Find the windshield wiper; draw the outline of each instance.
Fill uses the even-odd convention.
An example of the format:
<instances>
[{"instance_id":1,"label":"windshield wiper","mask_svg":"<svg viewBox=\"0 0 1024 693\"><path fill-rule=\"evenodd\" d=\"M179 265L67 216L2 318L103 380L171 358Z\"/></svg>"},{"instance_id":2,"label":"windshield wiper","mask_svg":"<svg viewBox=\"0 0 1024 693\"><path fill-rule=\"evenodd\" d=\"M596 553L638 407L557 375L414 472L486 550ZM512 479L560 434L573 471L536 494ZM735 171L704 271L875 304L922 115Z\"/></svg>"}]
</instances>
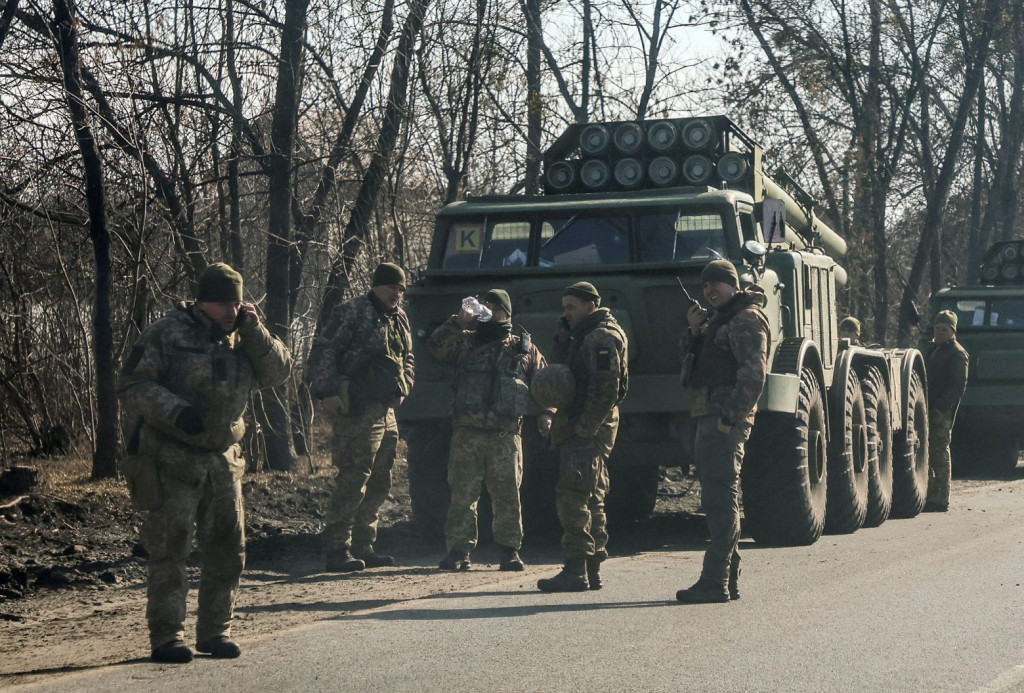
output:
<instances>
[{"instance_id":1,"label":"windshield wiper","mask_svg":"<svg viewBox=\"0 0 1024 693\"><path fill-rule=\"evenodd\" d=\"M555 231L551 238L550 238L541 245L542 250L546 247L575 221L578 217L580 213L577 213L572 216L561 226Z\"/></svg>"}]
</instances>

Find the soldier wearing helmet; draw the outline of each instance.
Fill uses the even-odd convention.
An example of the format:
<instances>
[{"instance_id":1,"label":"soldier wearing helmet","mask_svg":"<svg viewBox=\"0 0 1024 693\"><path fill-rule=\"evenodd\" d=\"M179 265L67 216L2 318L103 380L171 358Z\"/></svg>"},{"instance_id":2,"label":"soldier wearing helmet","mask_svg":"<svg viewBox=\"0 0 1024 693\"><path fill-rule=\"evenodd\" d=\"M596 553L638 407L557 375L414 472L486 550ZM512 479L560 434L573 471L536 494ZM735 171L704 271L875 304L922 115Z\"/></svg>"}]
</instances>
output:
<instances>
[{"instance_id":1,"label":"soldier wearing helmet","mask_svg":"<svg viewBox=\"0 0 1024 693\"><path fill-rule=\"evenodd\" d=\"M928 379L929 425L928 441L930 473L926 503L923 509L927 512L946 512L948 508L951 473L950 443L952 429L959 403L965 390L968 372L968 353L956 338L957 314L949 310L942 310L935 316L933 327L933 339L925 349L926 369Z\"/></svg>"},{"instance_id":2,"label":"soldier wearing helmet","mask_svg":"<svg viewBox=\"0 0 1024 693\"><path fill-rule=\"evenodd\" d=\"M548 592L582 591L601 588L600 564L607 556L608 535L604 504L610 483L606 464L614 445L619 421L618 407L628 390L628 341L625 333L609 309L600 307L601 298L596 288L589 282L578 282L564 289L562 324L564 335L564 361L572 373L575 383L572 401L557 412L551 440L559 449L560 471L556 489L556 506L563 531L562 547L565 557L564 568L554 578L538 580L538 589Z\"/></svg>"},{"instance_id":3,"label":"soldier wearing helmet","mask_svg":"<svg viewBox=\"0 0 1024 693\"><path fill-rule=\"evenodd\" d=\"M455 367L452 435L448 474L451 497L445 529L448 554L438 563L441 570L462 571L471 568L470 555L478 541L477 508L483 483L490 494L493 513L493 536L501 551L500 571L521 571L525 567L518 553L522 546L523 528L519 488L524 474L521 435L522 417L535 411L528 384L535 373L546 365L544 358L526 334L513 334L511 298L503 289L490 289L480 300L493 316L485 320L466 306L435 330L430 339L430 348L435 359ZM538 426L543 435L551 429L551 412L543 411L538 418Z\"/></svg>"}]
</instances>

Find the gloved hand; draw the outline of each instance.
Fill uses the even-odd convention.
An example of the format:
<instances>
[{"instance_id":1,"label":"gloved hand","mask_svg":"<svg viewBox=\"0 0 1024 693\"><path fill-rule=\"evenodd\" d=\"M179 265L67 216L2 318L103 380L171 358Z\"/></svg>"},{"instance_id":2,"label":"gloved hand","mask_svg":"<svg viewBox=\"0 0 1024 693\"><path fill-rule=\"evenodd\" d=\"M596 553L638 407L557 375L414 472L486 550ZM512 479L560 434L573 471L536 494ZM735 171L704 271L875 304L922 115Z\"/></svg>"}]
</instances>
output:
<instances>
[{"instance_id":1,"label":"gloved hand","mask_svg":"<svg viewBox=\"0 0 1024 693\"><path fill-rule=\"evenodd\" d=\"M198 435L205 432L205 426L201 416L196 408L190 406L183 409L178 415L175 420L175 426L187 435Z\"/></svg>"}]
</instances>

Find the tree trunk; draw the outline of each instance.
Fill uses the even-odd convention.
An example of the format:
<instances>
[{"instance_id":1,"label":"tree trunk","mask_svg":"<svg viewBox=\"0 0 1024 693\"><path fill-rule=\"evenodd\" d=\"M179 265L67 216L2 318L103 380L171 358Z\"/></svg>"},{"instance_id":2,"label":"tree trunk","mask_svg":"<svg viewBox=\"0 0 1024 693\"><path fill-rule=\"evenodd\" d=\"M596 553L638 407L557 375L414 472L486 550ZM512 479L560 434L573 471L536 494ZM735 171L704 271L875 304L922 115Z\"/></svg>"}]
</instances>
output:
<instances>
[{"instance_id":1,"label":"tree trunk","mask_svg":"<svg viewBox=\"0 0 1024 693\"><path fill-rule=\"evenodd\" d=\"M303 44L307 18L308 0L288 0L282 34L280 60L271 133L271 146L268 155L268 232L265 311L268 329L287 344L291 322L289 270L290 266L292 173L294 143L302 81ZM263 396L264 427L269 468L276 470L293 470L296 460L291 432L288 387L282 386Z\"/></svg>"},{"instance_id":2,"label":"tree trunk","mask_svg":"<svg viewBox=\"0 0 1024 693\"><path fill-rule=\"evenodd\" d=\"M97 425L91 477L97 479L111 477L116 474L118 404L116 398L110 301L111 287L110 237L106 221L102 160L93 135L85 102L80 67L74 0L54 0L54 31L57 41L65 94L84 168L86 202L89 214L90 236L94 251L96 289L94 302L93 327L97 391Z\"/></svg>"},{"instance_id":3,"label":"tree trunk","mask_svg":"<svg viewBox=\"0 0 1024 693\"><path fill-rule=\"evenodd\" d=\"M542 18L538 0L525 0L524 9L526 16L527 44L526 76L527 92L527 147L525 177L525 194L539 194L541 187L541 165L542 155L540 143L543 132L543 106L541 88L541 22Z\"/></svg>"}]
</instances>

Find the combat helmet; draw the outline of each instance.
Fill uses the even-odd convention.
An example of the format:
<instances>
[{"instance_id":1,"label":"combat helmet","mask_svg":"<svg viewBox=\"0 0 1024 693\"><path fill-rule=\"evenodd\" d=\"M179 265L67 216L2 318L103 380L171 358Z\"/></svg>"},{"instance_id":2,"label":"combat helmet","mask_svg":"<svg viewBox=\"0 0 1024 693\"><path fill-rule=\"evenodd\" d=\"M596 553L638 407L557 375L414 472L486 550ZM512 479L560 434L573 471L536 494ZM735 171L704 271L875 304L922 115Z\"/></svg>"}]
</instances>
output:
<instances>
[{"instance_id":1,"label":"combat helmet","mask_svg":"<svg viewBox=\"0 0 1024 693\"><path fill-rule=\"evenodd\" d=\"M530 388L532 396L539 406L546 408L561 408L572 402L575 396L575 380L568 366L560 364L552 364L539 369L533 376Z\"/></svg>"}]
</instances>

